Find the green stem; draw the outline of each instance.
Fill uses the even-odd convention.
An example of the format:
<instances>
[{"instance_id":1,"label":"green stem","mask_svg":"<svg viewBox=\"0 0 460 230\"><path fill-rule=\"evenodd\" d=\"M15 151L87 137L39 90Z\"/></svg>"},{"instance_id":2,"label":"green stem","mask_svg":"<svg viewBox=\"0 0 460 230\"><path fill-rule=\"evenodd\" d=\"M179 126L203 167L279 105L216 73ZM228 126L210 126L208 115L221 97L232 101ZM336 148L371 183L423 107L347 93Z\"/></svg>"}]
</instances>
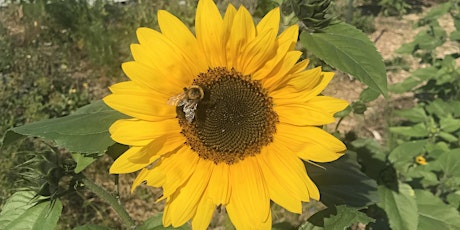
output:
<instances>
[{"instance_id":1,"label":"green stem","mask_svg":"<svg viewBox=\"0 0 460 230\"><path fill-rule=\"evenodd\" d=\"M129 215L119 201L103 188L93 182L86 177L82 175L81 180L84 184L84 185L98 196L104 200L111 205L111 206L117 213L125 225L127 225L130 229L134 229L135 228L135 224L131 217Z\"/></svg>"}]
</instances>

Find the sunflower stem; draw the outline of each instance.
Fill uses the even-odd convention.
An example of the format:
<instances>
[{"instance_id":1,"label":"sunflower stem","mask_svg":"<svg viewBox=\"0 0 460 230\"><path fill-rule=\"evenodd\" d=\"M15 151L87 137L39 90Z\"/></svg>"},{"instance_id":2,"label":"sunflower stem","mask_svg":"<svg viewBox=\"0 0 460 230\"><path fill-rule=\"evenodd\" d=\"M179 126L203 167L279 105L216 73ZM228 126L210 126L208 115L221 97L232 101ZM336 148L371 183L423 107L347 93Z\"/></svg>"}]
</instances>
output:
<instances>
[{"instance_id":1,"label":"sunflower stem","mask_svg":"<svg viewBox=\"0 0 460 230\"><path fill-rule=\"evenodd\" d=\"M124 208L119 201L103 188L91 180L86 177L82 175L81 180L87 188L111 205L111 206L119 216L125 225L129 227L129 229L133 229L135 228L135 224L133 220Z\"/></svg>"}]
</instances>

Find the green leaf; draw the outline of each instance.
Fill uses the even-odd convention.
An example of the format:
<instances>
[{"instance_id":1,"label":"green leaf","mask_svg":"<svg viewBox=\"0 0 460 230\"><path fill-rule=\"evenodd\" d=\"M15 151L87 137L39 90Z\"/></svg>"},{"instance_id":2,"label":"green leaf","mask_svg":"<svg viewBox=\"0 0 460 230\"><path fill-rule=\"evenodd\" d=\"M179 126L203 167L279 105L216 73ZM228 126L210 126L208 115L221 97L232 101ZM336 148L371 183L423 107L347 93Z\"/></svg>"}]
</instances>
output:
<instances>
[{"instance_id":1,"label":"green leaf","mask_svg":"<svg viewBox=\"0 0 460 230\"><path fill-rule=\"evenodd\" d=\"M97 160L103 154L88 154L76 153L72 153L73 158L77 164L74 170L76 174L82 171L87 167ZM117 143L115 143L107 148L107 151L104 153L115 159L118 157L127 150L129 149L129 147L125 145Z\"/></svg>"},{"instance_id":2,"label":"green leaf","mask_svg":"<svg viewBox=\"0 0 460 230\"><path fill-rule=\"evenodd\" d=\"M449 194L447 197L447 201L448 201L450 206L458 210L460 209L460 191L458 190L453 193Z\"/></svg>"},{"instance_id":3,"label":"green leaf","mask_svg":"<svg viewBox=\"0 0 460 230\"><path fill-rule=\"evenodd\" d=\"M459 128L460 130L460 119L456 119L454 118L449 114L448 116L440 118L440 128L444 131L451 133L457 131Z\"/></svg>"},{"instance_id":4,"label":"green leaf","mask_svg":"<svg viewBox=\"0 0 460 230\"><path fill-rule=\"evenodd\" d=\"M449 133L441 131L438 133L439 137L440 137L445 140L449 142L456 142L458 141L458 137Z\"/></svg>"},{"instance_id":5,"label":"green leaf","mask_svg":"<svg viewBox=\"0 0 460 230\"><path fill-rule=\"evenodd\" d=\"M444 172L446 176L451 177L460 177L460 148L458 148L452 150L448 152L443 153L437 160L436 162L440 165L440 167Z\"/></svg>"},{"instance_id":6,"label":"green leaf","mask_svg":"<svg viewBox=\"0 0 460 230\"><path fill-rule=\"evenodd\" d=\"M354 149L357 153L358 159L362 166L361 171L371 178L378 181L381 177L381 173L387 168L386 160L387 162L387 154L382 146L374 139L358 139L352 142L350 147Z\"/></svg>"},{"instance_id":7,"label":"green leaf","mask_svg":"<svg viewBox=\"0 0 460 230\"><path fill-rule=\"evenodd\" d=\"M345 109L334 114L334 117L339 118L345 117L349 115L351 113L352 109L352 107L348 105Z\"/></svg>"},{"instance_id":8,"label":"green leaf","mask_svg":"<svg viewBox=\"0 0 460 230\"><path fill-rule=\"evenodd\" d=\"M302 32L300 36L300 41L305 48L324 61L328 64L342 71L355 77L373 89L387 96L387 83L385 67L381 56L376 49L374 45L363 32L344 22L331 25L318 32L312 33L306 32Z\"/></svg>"},{"instance_id":9,"label":"green leaf","mask_svg":"<svg viewBox=\"0 0 460 230\"><path fill-rule=\"evenodd\" d=\"M359 223L367 224L375 221L374 219L369 217L365 214L359 211L355 208L348 207L344 205L341 205L336 207L334 206L330 207L315 214L307 220L312 225L303 225L300 229L314 229L314 226L319 227L324 227L324 229L340 230L345 229L349 227L354 224Z\"/></svg>"},{"instance_id":10,"label":"green leaf","mask_svg":"<svg viewBox=\"0 0 460 230\"><path fill-rule=\"evenodd\" d=\"M437 115L438 117L442 117L446 115L448 113L449 107L452 105L447 104L441 100L437 99L429 103L426 107L426 109L428 113Z\"/></svg>"},{"instance_id":11,"label":"green leaf","mask_svg":"<svg viewBox=\"0 0 460 230\"><path fill-rule=\"evenodd\" d=\"M423 187L434 186L439 185L439 179L437 175L429 170L429 167L426 165L416 165L418 166L411 167L408 169L404 176L407 177L414 179L418 179Z\"/></svg>"},{"instance_id":12,"label":"green leaf","mask_svg":"<svg viewBox=\"0 0 460 230\"><path fill-rule=\"evenodd\" d=\"M430 51L434 50L436 47L440 46L445 42L447 35L446 31L439 25L437 21L430 22L430 28L426 30L422 31L415 36L413 41L409 43L403 44L400 48L395 51L401 53L406 53L411 54L420 49Z\"/></svg>"},{"instance_id":13,"label":"green leaf","mask_svg":"<svg viewBox=\"0 0 460 230\"><path fill-rule=\"evenodd\" d=\"M450 2L445 2L447 3L442 3L435 6L431 8L429 12L420 20L419 24L422 25L430 22L437 19L442 16L446 14L450 9L452 7L452 3Z\"/></svg>"},{"instance_id":14,"label":"green leaf","mask_svg":"<svg viewBox=\"0 0 460 230\"><path fill-rule=\"evenodd\" d=\"M392 229L417 229L418 219L417 204L415 198L415 193L410 186L406 184L401 183L397 186L399 187L398 192L390 189L384 186L379 186L378 189L380 201L377 205L381 208L384 209L388 217L390 225Z\"/></svg>"},{"instance_id":15,"label":"green leaf","mask_svg":"<svg viewBox=\"0 0 460 230\"><path fill-rule=\"evenodd\" d=\"M2 143L0 145L0 152L7 146L12 144L13 143L20 140L24 138L24 136L17 133L13 132L9 130L5 133L5 134L2 139Z\"/></svg>"},{"instance_id":16,"label":"green leaf","mask_svg":"<svg viewBox=\"0 0 460 230\"><path fill-rule=\"evenodd\" d=\"M89 153L100 153L106 150L107 148L115 143L110 137L108 130L112 123L119 119L128 118L127 116L113 110L107 106L102 101L98 101L81 108L74 113L64 117L35 122L11 129L14 132L24 135L39 137L50 140L54 140L59 147L67 148L70 152Z\"/></svg>"},{"instance_id":17,"label":"green leaf","mask_svg":"<svg viewBox=\"0 0 460 230\"><path fill-rule=\"evenodd\" d=\"M414 87L415 87L421 83L421 81L417 79L410 77L402 81L402 82L390 85L389 88L390 91L396 93L403 93L412 91Z\"/></svg>"},{"instance_id":18,"label":"green leaf","mask_svg":"<svg viewBox=\"0 0 460 230\"><path fill-rule=\"evenodd\" d=\"M352 224L359 223L367 224L375 221L374 219L369 217L365 214L353 208L342 205L341 206L337 206L337 215L331 217L324 220L324 225L325 229L334 229L339 230L347 228L345 227L350 227Z\"/></svg>"},{"instance_id":19,"label":"green leaf","mask_svg":"<svg viewBox=\"0 0 460 230\"><path fill-rule=\"evenodd\" d=\"M391 127L389 128L390 132L398 134L405 136L412 137L427 137L429 133L424 123L419 123L415 125L410 127L409 126Z\"/></svg>"},{"instance_id":20,"label":"green leaf","mask_svg":"<svg viewBox=\"0 0 460 230\"><path fill-rule=\"evenodd\" d=\"M187 230L191 229L189 225L187 224L185 224L179 227L175 228L171 227L172 226L166 227L164 227L162 223L162 214L164 213L158 213L148 219L141 225L136 228L136 230L156 230L169 229L173 230L174 229L183 230Z\"/></svg>"},{"instance_id":21,"label":"green leaf","mask_svg":"<svg viewBox=\"0 0 460 230\"><path fill-rule=\"evenodd\" d=\"M368 87L361 92L359 96L360 101L367 103L373 101L378 98L378 97L380 94L379 92L373 89Z\"/></svg>"},{"instance_id":22,"label":"green leaf","mask_svg":"<svg viewBox=\"0 0 460 230\"><path fill-rule=\"evenodd\" d=\"M413 164L414 160L415 157L419 155L423 155L427 141L423 140L421 141L417 141L405 142L396 147L393 151L389 154L388 159L394 166L398 171L405 171L405 168L409 165Z\"/></svg>"},{"instance_id":23,"label":"green leaf","mask_svg":"<svg viewBox=\"0 0 460 230\"><path fill-rule=\"evenodd\" d=\"M428 191L419 190L415 190L417 204L419 217L418 230L446 229L460 229L460 216L458 211L454 208L449 206L443 202L440 198L435 196Z\"/></svg>"},{"instance_id":24,"label":"green leaf","mask_svg":"<svg viewBox=\"0 0 460 230\"><path fill-rule=\"evenodd\" d=\"M94 156L90 155L87 155L79 153L73 153L71 154L77 165L76 166L74 170L75 173L78 173L84 170L85 168L98 159L99 155Z\"/></svg>"},{"instance_id":25,"label":"green leaf","mask_svg":"<svg viewBox=\"0 0 460 230\"><path fill-rule=\"evenodd\" d=\"M406 119L410 121L415 123L428 121L427 120L427 116L424 109L420 107L411 107L413 108L402 110L398 110L394 112L395 115Z\"/></svg>"},{"instance_id":26,"label":"green leaf","mask_svg":"<svg viewBox=\"0 0 460 230\"><path fill-rule=\"evenodd\" d=\"M415 70L411 73L411 77L414 77L423 81L426 81L437 77L434 76L437 76L439 71L439 69L433 66L427 66L429 67L422 68Z\"/></svg>"},{"instance_id":27,"label":"green leaf","mask_svg":"<svg viewBox=\"0 0 460 230\"><path fill-rule=\"evenodd\" d=\"M92 224L87 224L73 228L73 230L109 230L111 229L105 226L96 225Z\"/></svg>"},{"instance_id":28,"label":"green leaf","mask_svg":"<svg viewBox=\"0 0 460 230\"><path fill-rule=\"evenodd\" d=\"M306 167L309 174L321 192L321 201L327 206L331 206L343 204L355 207L363 207L377 202L377 198L376 189L377 185L375 181L360 171L360 167L356 162L356 158L352 152L348 152L343 156L334 162L319 164L327 170L325 170L316 166L307 164Z\"/></svg>"},{"instance_id":29,"label":"green leaf","mask_svg":"<svg viewBox=\"0 0 460 230\"><path fill-rule=\"evenodd\" d=\"M452 31L450 34L450 40L453 41L460 42L460 31Z\"/></svg>"},{"instance_id":30,"label":"green leaf","mask_svg":"<svg viewBox=\"0 0 460 230\"><path fill-rule=\"evenodd\" d=\"M48 201L36 202L39 200L35 198L35 193L30 191L21 191L13 194L6 202L0 214L0 229L29 229L33 230L54 229L61 214L62 208L62 204L60 200L55 200L55 202Z\"/></svg>"}]
</instances>

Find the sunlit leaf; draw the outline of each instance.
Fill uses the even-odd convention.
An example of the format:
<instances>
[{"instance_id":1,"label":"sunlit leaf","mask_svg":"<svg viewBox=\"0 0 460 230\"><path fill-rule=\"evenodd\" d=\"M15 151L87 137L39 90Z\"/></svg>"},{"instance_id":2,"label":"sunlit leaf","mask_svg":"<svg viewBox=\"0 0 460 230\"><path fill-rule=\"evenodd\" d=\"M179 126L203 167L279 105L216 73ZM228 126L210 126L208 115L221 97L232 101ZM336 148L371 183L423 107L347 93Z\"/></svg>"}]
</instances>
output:
<instances>
[{"instance_id":1,"label":"sunlit leaf","mask_svg":"<svg viewBox=\"0 0 460 230\"><path fill-rule=\"evenodd\" d=\"M354 224L358 223L367 224L375 221L374 219L369 217L365 214L357 210L356 208L348 207L344 205L336 206L332 206L315 214L307 220L311 224L306 224L298 229L304 230L309 229L315 229L315 227L324 227L324 229L340 230L345 229L349 227Z\"/></svg>"},{"instance_id":2,"label":"sunlit leaf","mask_svg":"<svg viewBox=\"0 0 460 230\"><path fill-rule=\"evenodd\" d=\"M440 118L440 128L445 131L450 133L460 129L460 119L456 119L454 118L450 115L443 117Z\"/></svg>"},{"instance_id":3,"label":"sunlit leaf","mask_svg":"<svg viewBox=\"0 0 460 230\"><path fill-rule=\"evenodd\" d=\"M423 122L427 121L427 116L424 109L420 107L411 107L413 108L402 110L398 110L394 112L394 115L404 118L414 123Z\"/></svg>"},{"instance_id":4,"label":"sunlit leaf","mask_svg":"<svg viewBox=\"0 0 460 230\"><path fill-rule=\"evenodd\" d=\"M452 3L448 1L449 2L442 3L435 6L431 8L425 16L421 19L420 20L419 25L423 25L437 19L442 16L446 14L452 6Z\"/></svg>"},{"instance_id":5,"label":"sunlit leaf","mask_svg":"<svg viewBox=\"0 0 460 230\"><path fill-rule=\"evenodd\" d=\"M446 132L441 131L438 133L439 137L440 137L445 140L449 142L454 142L458 141L458 139L459 137Z\"/></svg>"},{"instance_id":6,"label":"sunlit leaf","mask_svg":"<svg viewBox=\"0 0 460 230\"><path fill-rule=\"evenodd\" d=\"M391 152L388 157L388 159L394 166L397 170L401 171L405 171L405 167L413 163L416 156L423 155L424 151L425 145L427 141L423 140L421 141L415 141L405 142L399 145L394 149Z\"/></svg>"},{"instance_id":7,"label":"sunlit leaf","mask_svg":"<svg viewBox=\"0 0 460 230\"><path fill-rule=\"evenodd\" d=\"M449 229L460 229L460 214L456 209L449 206L443 202L440 198L435 196L428 191L420 190L415 190L417 204L419 217L418 230Z\"/></svg>"},{"instance_id":8,"label":"sunlit leaf","mask_svg":"<svg viewBox=\"0 0 460 230\"><path fill-rule=\"evenodd\" d=\"M0 229L29 229L33 230L54 229L61 214L62 208L62 204L59 199L54 201L56 202L46 201L37 203L37 199L34 199L35 193L30 191L21 191L13 194L5 203L0 214Z\"/></svg>"},{"instance_id":9,"label":"sunlit leaf","mask_svg":"<svg viewBox=\"0 0 460 230\"><path fill-rule=\"evenodd\" d=\"M417 205L415 198L415 193L410 186L406 184L401 183L398 185L399 191L395 191L388 188L384 186L379 186L378 189L380 201L377 205L381 208L384 209L388 217L390 225L392 229L417 229L418 222L418 218Z\"/></svg>"},{"instance_id":10,"label":"sunlit leaf","mask_svg":"<svg viewBox=\"0 0 460 230\"><path fill-rule=\"evenodd\" d=\"M349 206L358 207L363 207L377 202L377 198L376 189L377 185L375 181L360 171L360 167L356 162L356 158L352 152L347 152L344 156L333 162L320 164L325 170L316 166L307 164L307 170L313 181L315 181L321 192L321 202L329 206L344 204Z\"/></svg>"},{"instance_id":11,"label":"sunlit leaf","mask_svg":"<svg viewBox=\"0 0 460 230\"><path fill-rule=\"evenodd\" d=\"M458 148L452 150L448 152L443 153L437 160L437 162L440 166L440 167L446 175L450 177L454 176L456 177L460 177L460 148Z\"/></svg>"},{"instance_id":12,"label":"sunlit leaf","mask_svg":"<svg viewBox=\"0 0 460 230\"><path fill-rule=\"evenodd\" d=\"M434 21L430 23L430 28L426 30L422 31L415 36L413 41L409 43L404 44L395 52L402 53L406 53L410 54L420 49L425 50L433 50L437 47L441 45L445 42L447 36L446 31L436 22L438 21Z\"/></svg>"},{"instance_id":13,"label":"sunlit leaf","mask_svg":"<svg viewBox=\"0 0 460 230\"><path fill-rule=\"evenodd\" d=\"M38 137L55 141L58 146L66 148L71 152L88 153L100 153L106 150L107 148L115 143L110 137L108 130L111 124L118 119L127 118L127 116L113 110L107 106L102 101L98 101L81 108L74 113L64 117L45 120L32 123L11 129L14 132L24 135Z\"/></svg>"},{"instance_id":14,"label":"sunlit leaf","mask_svg":"<svg viewBox=\"0 0 460 230\"><path fill-rule=\"evenodd\" d=\"M415 87L421 83L421 81L417 79L410 77L405 79L401 82L390 85L389 88L390 91L396 93L403 93L412 91Z\"/></svg>"},{"instance_id":15,"label":"sunlit leaf","mask_svg":"<svg viewBox=\"0 0 460 230\"><path fill-rule=\"evenodd\" d=\"M449 194L447 197L447 201L448 201L450 206L453 207L458 210L460 209L460 190L458 190L453 193Z\"/></svg>"},{"instance_id":16,"label":"sunlit leaf","mask_svg":"<svg viewBox=\"0 0 460 230\"><path fill-rule=\"evenodd\" d=\"M398 134L405 136L412 137L424 137L428 136L429 132L426 127L424 123L418 123L417 125L411 126L391 127L389 128L390 132Z\"/></svg>"},{"instance_id":17,"label":"sunlit leaf","mask_svg":"<svg viewBox=\"0 0 460 230\"><path fill-rule=\"evenodd\" d=\"M312 33L306 32L302 32L300 36L300 42L306 49L330 65L342 71L355 77L373 89L387 96L387 84L386 73L384 63L382 58L366 34L352 26L345 23L339 23L330 25L319 32Z\"/></svg>"}]
</instances>

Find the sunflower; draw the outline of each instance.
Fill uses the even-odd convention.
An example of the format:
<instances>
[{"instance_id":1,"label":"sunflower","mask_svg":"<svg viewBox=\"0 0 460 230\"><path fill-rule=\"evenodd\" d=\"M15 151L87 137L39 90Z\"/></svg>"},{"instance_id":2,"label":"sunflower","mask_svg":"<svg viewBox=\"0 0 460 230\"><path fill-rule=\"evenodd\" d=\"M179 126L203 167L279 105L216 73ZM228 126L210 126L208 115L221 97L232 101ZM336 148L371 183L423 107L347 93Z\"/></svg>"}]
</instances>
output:
<instances>
[{"instance_id":1,"label":"sunflower","mask_svg":"<svg viewBox=\"0 0 460 230\"><path fill-rule=\"evenodd\" d=\"M346 149L343 143L319 127L334 121L333 114L347 107L347 101L319 95L333 77L333 73L323 72L319 67L307 70L308 60L298 61L302 53L294 50L298 36L298 25L293 25L278 35L280 20L280 8L273 9L255 26L251 16L246 8L229 5L223 18L213 0L199 0L195 22L195 35L176 17L165 11L157 12L160 31L144 28L137 29L138 44L130 45L134 61L123 63L122 68L130 80L109 87L112 93L103 99L113 109L133 117L116 121L110 128L111 137L117 142L130 146L111 166L110 173L119 174L140 171L133 183L132 190L142 183L162 188L165 205L162 225L178 227L190 220L194 229L206 229L217 206L224 207L236 229L271 229L270 201L274 202L291 212L302 213L302 202L320 199L319 191L307 174L303 161L330 162L340 157Z\"/></svg>"}]
</instances>

